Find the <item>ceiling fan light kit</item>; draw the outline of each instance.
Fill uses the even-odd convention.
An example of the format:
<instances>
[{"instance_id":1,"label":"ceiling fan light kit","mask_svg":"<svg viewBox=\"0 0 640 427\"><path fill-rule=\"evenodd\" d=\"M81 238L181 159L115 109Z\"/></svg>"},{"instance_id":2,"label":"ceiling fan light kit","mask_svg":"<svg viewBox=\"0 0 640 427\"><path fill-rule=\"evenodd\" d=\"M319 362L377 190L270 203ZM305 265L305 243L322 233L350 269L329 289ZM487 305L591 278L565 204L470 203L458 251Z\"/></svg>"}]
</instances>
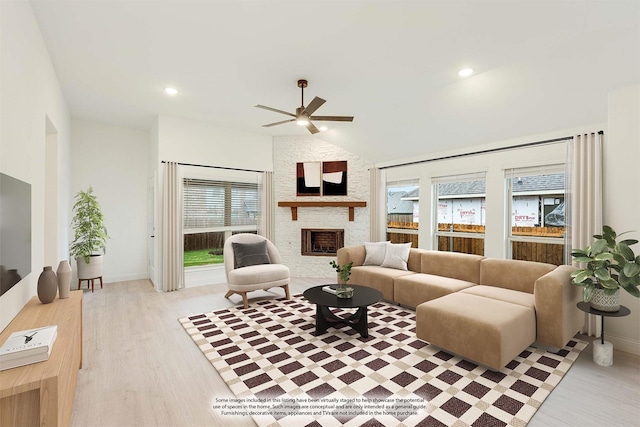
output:
<instances>
[{"instance_id":1,"label":"ceiling fan light kit","mask_svg":"<svg viewBox=\"0 0 640 427\"><path fill-rule=\"evenodd\" d=\"M301 79L296 83L301 90L301 106L297 108L295 114L274 108L261 105L256 105L255 107L287 115L293 117L292 119L285 120L264 125L262 127L270 127L286 123L295 122L301 126L305 126L312 135L321 131L311 122L313 121L336 121L353 122L353 116L313 116L312 114L327 101L316 96L309 104L309 105L305 107L304 102L304 90L308 85L307 80Z\"/></svg>"}]
</instances>

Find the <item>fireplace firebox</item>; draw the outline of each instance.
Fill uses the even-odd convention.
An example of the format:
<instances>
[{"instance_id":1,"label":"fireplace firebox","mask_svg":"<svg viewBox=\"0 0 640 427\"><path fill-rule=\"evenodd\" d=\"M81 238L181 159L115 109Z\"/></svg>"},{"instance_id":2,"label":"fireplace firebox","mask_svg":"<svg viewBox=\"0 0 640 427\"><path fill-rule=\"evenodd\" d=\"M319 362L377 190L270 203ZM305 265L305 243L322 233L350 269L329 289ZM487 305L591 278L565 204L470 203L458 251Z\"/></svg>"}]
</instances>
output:
<instances>
[{"instance_id":1,"label":"fireplace firebox","mask_svg":"<svg viewBox=\"0 0 640 427\"><path fill-rule=\"evenodd\" d=\"M301 229L301 254L304 256L336 256L338 250L344 246L344 229Z\"/></svg>"}]
</instances>

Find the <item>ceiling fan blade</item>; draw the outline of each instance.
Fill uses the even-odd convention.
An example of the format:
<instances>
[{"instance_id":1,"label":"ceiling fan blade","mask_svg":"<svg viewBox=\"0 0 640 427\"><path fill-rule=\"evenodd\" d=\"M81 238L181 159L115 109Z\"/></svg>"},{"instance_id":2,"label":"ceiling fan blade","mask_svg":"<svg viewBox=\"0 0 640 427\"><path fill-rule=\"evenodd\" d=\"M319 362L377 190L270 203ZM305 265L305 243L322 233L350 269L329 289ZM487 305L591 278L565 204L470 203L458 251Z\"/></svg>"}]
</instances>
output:
<instances>
[{"instance_id":1,"label":"ceiling fan blade","mask_svg":"<svg viewBox=\"0 0 640 427\"><path fill-rule=\"evenodd\" d=\"M309 124L305 126L309 131L311 134L315 134L320 132L319 130L313 123L309 122Z\"/></svg>"},{"instance_id":2,"label":"ceiling fan blade","mask_svg":"<svg viewBox=\"0 0 640 427\"><path fill-rule=\"evenodd\" d=\"M318 121L335 121L352 122L354 118L353 116L311 116L310 119Z\"/></svg>"},{"instance_id":3,"label":"ceiling fan blade","mask_svg":"<svg viewBox=\"0 0 640 427\"><path fill-rule=\"evenodd\" d=\"M326 102L324 99L318 97L314 97L314 98L309 104L302 112L302 114L305 114L310 115Z\"/></svg>"},{"instance_id":4,"label":"ceiling fan blade","mask_svg":"<svg viewBox=\"0 0 640 427\"><path fill-rule=\"evenodd\" d=\"M268 124L261 126L264 127L270 127L282 124L296 121L295 117L294 119L290 119L273 123Z\"/></svg>"},{"instance_id":5,"label":"ceiling fan blade","mask_svg":"<svg viewBox=\"0 0 640 427\"><path fill-rule=\"evenodd\" d=\"M295 114L290 113L285 111L261 105L255 105L256 108L259 108L275 112L287 115L294 117L296 117Z\"/></svg>"}]
</instances>

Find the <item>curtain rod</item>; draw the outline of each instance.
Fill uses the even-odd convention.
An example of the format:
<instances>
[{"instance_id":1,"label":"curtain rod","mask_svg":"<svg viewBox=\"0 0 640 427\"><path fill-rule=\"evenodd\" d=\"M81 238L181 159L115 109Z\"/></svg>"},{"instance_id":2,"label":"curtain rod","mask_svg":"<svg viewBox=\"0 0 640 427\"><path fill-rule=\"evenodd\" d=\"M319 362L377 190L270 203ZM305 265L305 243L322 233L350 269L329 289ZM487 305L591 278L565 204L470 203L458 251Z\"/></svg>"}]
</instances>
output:
<instances>
[{"instance_id":1,"label":"curtain rod","mask_svg":"<svg viewBox=\"0 0 640 427\"><path fill-rule=\"evenodd\" d=\"M505 147L502 147L472 152L446 156L430 159L421 160L397 164L395 165L380 167L380 170L412 165L457 158L503 151L541 145L554 143L567 140L573 138L573 136L568 136L559 138L527 143ZM601 130L596 133L603 135L604 131Z\"/></svg>"},{"instance_id":2,"label":"curtain rod","mask_svg":"<svg viewBox=\"0 0 640 427\"><path fill-rule=\"evenodd\" d=\"M237 171L252 172L259 173L263 173L266 171L260 170L245 169L239 168L225 167L209 165L205 165L186 163L176 162L178 165L185 166L202 167L207 168L211 168L227 170ZM162 160L161 163L167 163L167 161Z\"/></svg>"}]
</instances>

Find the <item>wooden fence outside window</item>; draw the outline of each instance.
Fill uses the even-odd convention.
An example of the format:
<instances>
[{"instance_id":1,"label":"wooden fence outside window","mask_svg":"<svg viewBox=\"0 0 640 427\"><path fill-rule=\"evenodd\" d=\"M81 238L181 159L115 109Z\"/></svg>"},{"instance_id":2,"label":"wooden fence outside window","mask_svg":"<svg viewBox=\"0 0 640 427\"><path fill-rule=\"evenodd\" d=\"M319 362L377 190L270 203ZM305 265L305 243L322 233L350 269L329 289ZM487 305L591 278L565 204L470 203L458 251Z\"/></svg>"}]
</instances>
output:
<instances>
[{"instance_id":1,"label":"wooden fence outside window","mask_svg":"<svg viewBox=\"0 0 640 427\"><path fill-rule=\"evenodd\" d=\"M541 262L557 265L564 265L564 241L556 243L536 242L525 242L513 241L512 246L512 258L518 260ZM484 255L484 238L477 238L457 236L437 236L437 250L442 251L450 251L481 255ZM561 239L564 235L565 227L512 227L512 235L540 238L550 238ZM481 234L485 234L485 226L479 225L438 223L438 231ZM412 242L412 247L418 247L418 234L393 232L387 234L387 239L394 243L401 243ZM410 221L398 221L404 218L394 218L395 220L387 222L387 227L394 229L418 230L419 223Z\"/></svg>"}]
</instances>

